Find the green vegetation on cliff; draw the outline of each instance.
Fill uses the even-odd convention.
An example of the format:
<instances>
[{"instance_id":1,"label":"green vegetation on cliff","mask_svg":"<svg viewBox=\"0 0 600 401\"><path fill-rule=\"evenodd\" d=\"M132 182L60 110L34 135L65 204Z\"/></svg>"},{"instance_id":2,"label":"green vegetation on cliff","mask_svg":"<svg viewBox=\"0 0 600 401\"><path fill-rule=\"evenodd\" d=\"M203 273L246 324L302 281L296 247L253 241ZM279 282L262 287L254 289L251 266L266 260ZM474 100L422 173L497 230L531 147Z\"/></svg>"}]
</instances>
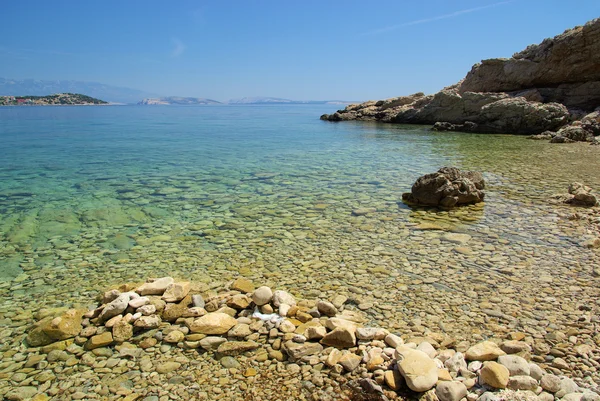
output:
<instances>
[{"instance_id":1,"label":"green vegetation on cliff","mask_svg":"<svg viewBox=\"0 0 600 401\"><path fill-rule=\"evenodd\" d=\"M67 93L61 93L59 94L55 94L44 96L0 96L0 106L13 105L92 105L109 104L105 101L81 94Z\"/></svg>"}]
</instances>

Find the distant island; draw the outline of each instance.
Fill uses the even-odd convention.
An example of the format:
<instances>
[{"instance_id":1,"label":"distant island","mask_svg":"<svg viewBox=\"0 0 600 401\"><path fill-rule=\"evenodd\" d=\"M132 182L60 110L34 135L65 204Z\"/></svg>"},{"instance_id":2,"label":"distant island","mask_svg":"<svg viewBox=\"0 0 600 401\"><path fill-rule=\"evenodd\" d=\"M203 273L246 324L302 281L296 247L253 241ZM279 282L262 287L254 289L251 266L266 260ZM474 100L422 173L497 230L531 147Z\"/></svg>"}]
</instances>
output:
<instances>
[{"instance_id":1,"label":"distant island","mask_svg":"<svg viewBox=\"0 0 600 401\"><path fill-rule=\"evenodd\" d=\"M108 102L85 95L73 93L59 93L45 96L0 96L0 106L17 105L97 105L108 104Z\"/></svg>"},{"instance_id":2,"label":"distant island","mask_svg":"<svg viewBox=\"0 0 600 401\"><path fill-rule=\"evenodd\" d=\"M0 95L11 96L20 96L24 94L40 96L55 93L84 93L89 96L104 100L111 103L133 104L137 103L140 99L162 96L160 93L153 93L130 88L113 86L96 82L75 81L69 80L52 80L20 79L4 78L0 77Z\"/></svg>"},{"instance_id":3,"label":"distant island","mask_svg":"<svg viewBox=\"0 0 600 401\"><path fill-rule=\"evenodd\" d=\"M189 97L180 97L172 96L170 97L146 98L139 102L138 101L138 105L202 105L219 104L223 103L210 99Z\"/></svg>"}]
</instances>

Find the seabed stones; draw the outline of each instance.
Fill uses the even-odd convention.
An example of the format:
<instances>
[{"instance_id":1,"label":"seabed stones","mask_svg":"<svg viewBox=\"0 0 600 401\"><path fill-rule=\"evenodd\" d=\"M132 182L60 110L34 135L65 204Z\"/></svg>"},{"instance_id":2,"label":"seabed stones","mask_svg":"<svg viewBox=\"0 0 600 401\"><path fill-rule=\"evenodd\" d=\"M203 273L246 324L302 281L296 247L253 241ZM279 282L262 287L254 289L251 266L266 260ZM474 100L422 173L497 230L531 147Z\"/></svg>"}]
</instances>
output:
<instances>
[{"instance_id":1,"label":"seabed stones","mask_svg":"<svg viewBox=\"0 0 600 401\"><path fill-rule=\"evenodd\" d=\"M241 373L240 389L245 391L251 388L253 379L271 366L281 366L282 371L292 375L306 375L312 386L324 385L323 375L330 375L330 385L340 386L346 382L377 400L396 399L420 393L426 400L453 401L483 399L501 399L504 395L496 389L511 389L510 397L535 397L541 401L553 397L567 401L573 399L595 400L596 394L580 388L574 382L560 379L529 360L531 346L521 340L525 337L515 333L505 340L490 340L467 346L443 335L430 334L420 338L402 338L382 328L364 326L365 317L360 313L346 308L346 298L334 297L330 300L298 300L288 292L263 286L241 295L239 290L255 288L249 280L236 281L227 288L206 292L206 287L192 282L184 285L188 290L173 298L163 294L177 282L169 276L135 287L125 285L120 287L128 291L109 290L102 297L105 303L87 312L80 310L58 311L58 316L47 315L29 330L28 341L44 348L30 348L30 366L45 366L49 363L58 364L59 371L78 364L117 368L128 364L127 357L139 362L141 370L173 378L208 358L215 358L233 375ZM9 400L36 395L23 386L6 395ZM193 305L192 300L200 297L215 309L211 312L197 313L201 307ZM230 308L232 301L247 295L261 304L248 300L244 307ZM179 315L173 319L170 305L177 305L177 301L184 302ZM144 386L126 393L132 399L144 395ZM55 375L49 375L36 374L37 380L50 383ZM111 305L126 302L127 306L117 315ZM222 376L212 384L225 387L230 379ZM153 306L153 314L146 316L138 311L148 306ZM148 300L132 302L141 299L138 293L151 291ZM160 360L153 362L149 355L158 348ZM39 394L54 393L53 387L42 387ZM107 321L102 313L110 309L112 317ZM94 358L109 358L104 362L93 362ZM179 357L167 357L176 350ZM14 380L28 377L14 374ZM216 386L213 391L218 393L224 390ZM345 391L338 396L348 397ZM160 318L166 313L169 319Z\"/></svg>"}]
</instances>

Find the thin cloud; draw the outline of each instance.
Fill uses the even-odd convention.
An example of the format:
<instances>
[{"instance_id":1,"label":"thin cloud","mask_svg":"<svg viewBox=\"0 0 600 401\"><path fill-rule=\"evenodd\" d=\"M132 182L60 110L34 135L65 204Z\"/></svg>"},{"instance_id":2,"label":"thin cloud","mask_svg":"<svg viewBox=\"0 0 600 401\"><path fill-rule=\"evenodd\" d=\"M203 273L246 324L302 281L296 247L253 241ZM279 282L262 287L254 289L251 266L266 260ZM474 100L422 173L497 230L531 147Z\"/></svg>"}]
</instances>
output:
<instances>
[{"instance_id":1,"label":"thin cloud","mask_svg":"<svg viewBox=\"0 0 600 401\"><path fill-rule=\"evenodd\" d=\"M172 38L173 45L174 47L171 53L171 57L174 58L181 56L185 51L187 47L186 46L182 41L177 38Z\"/></svg>"},{"instance_id":2,"label":"thin cloud","mask_svg":"<svg viewBox=\"0 0 600 401\"><path fill-rule=\"evenodd\" d=\"M483 6L466 9L457 11L447 14L423 19L415 20L396 25L386 27L364 33L360 36L375 35L399 29L400 28L427 23L445 19L453 18L461 15L470 13L506 4L512 3L515 0L510 0L508 1L503 1Z\"/></svg>"}]
</instances>

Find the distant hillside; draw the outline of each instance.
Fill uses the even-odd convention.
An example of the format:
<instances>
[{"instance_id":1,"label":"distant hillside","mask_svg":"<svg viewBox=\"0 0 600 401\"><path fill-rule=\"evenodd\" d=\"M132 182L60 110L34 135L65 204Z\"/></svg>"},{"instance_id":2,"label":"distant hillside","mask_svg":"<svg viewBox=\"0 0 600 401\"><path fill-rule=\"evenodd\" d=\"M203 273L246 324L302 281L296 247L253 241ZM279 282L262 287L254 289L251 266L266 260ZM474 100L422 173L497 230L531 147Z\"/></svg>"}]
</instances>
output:
<instances>
[{"instance_id":1,"label":"distant hillside","mask_svg":"<svg viewBox=\"0 0 600 401\"><path fill-rule=\"evenodd\" d=\"M29 95L42 96L52 93L84 93L92 97L115 103L137 103L140 99L152 97L156 97L158 95L130 88L112 86L94 82L59 80L52 81L46 80L36 80L32 79L20 80L0 78L0 96L20 96L25 94Z\"/></svg>"},{"instance_id":2,"label":"distant hillside","mask_svg":"<svg viewBox=\"0 0 600 401\"><path fill-rule=\"evenodd\" d=\"M229 104L350 104L355 102L335 100L330 100L316 101L314 100L302 101L270 97L246 97L238 99L232 99L227 102Z\"/></svg>"},{"instance_id":3,"label":"distant hillside","mask_svg":"<svg viewBox=\"0 0 600 401\"><path fill-rule=\"evenodd\" d=\"M81 94L69 93L60 93L56 94L43 96L0 96L0 106L13 105L94 105L109 104L105 101Z\"/></svg>"},{"instance_id":4,"label":"distant hillside","mask_svg":"<svg viewBox=\"0 0 600 401\"><path fill-rule=\"evenodd\" d=\"M201 105L218 104L222 103L211 99L200 98L186 97L178 97L172 96L170 97L146 98L136 104L143 105Z\"/></svg>"}]
</instances>

